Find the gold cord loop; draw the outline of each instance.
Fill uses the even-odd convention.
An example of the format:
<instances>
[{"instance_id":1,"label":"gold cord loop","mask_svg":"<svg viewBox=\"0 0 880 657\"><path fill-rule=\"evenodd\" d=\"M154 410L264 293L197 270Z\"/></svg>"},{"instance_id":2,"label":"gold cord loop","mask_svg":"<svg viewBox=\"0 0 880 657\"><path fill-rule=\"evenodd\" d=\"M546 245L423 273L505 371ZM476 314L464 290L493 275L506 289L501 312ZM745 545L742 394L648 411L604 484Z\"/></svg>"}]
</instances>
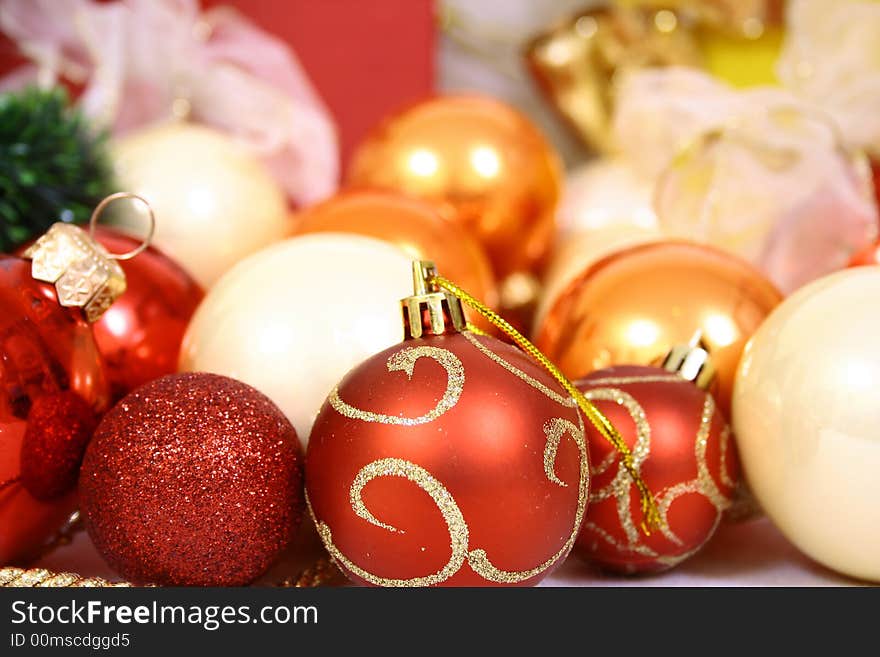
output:
<instances>
[{"instance_id":1,"label":"gold cord loop","mask_svg":"<svg viewBox=\"0 0 880 657\"><path fill-rule=\"evenodd\" d=\"M641 524L642 531L647 535L661 526L661 517L654 498L635 466L633 455L618 431L603 413L596 408L540 350L499 315L454 283L440 276L434 275L429 279L429 283L438 287L457 297L509 337L519 347L542 365L563 387L570 394L586 417L596 429L619 453L623 465L639 492L644 520Z\"/></svg>"},{"instance_id":2,"label":"gold cord loop","mask_svg":"<svg viewBox=\"0 0 880 657\"><path fill-rule=\"evenodd\" d=\"M146 236L138 247L124 254L109 254L110 258L118 261L122 261L131 259L138 255L148 248L152 241L155 232L156 222L154 213L150 204L142 197L131 192L117 192L106 197L96 206L91 216L89 224L89 233L91 238L95 239L95 230L100 217L109 205L118 200L129 199L140 202L146 209L149 219L149 228Z\"/></svg>"}]
</instances>

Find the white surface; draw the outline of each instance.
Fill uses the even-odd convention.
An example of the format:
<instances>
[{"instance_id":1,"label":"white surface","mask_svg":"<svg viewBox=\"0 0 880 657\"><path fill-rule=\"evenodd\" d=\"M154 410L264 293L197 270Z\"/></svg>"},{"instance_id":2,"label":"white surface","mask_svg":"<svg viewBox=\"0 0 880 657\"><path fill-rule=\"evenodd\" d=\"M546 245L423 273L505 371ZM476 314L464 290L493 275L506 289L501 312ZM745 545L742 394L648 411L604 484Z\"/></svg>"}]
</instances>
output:
<instances>
[{"instance_id":1,"label":"white surface","mask_svg":"<svg viewBox=\"0 0 880 657\"><path fill-rule=\"evenodd\" d=\"M624 577L603 573L571 557L550 579L544 581L544 586L648 586L652 587L709 586L741 587L762 586L847 586L863 584L835 573L815 563L802 554L764 517L744 523L723 525L705 549L673 570L657 575L637 577Z\"/></svg>"},{"instance_id":2,"label":"white surface","mask_svg":"<svg viewBox=\"0 0 880 657\"><path fill-rule=\"evenodd\" d=\"M639 586L662 587L691 586L847 586L863 584L829 571L801 554L764 518L744 523L723 525L710 543L701 553L669 572L647 577L624 577L600 573L573 557L544 582L542 586ZM96 552L85 532L80 532L71 545L58 549L36 565L58 571L68 571L114 579L115 575ZM290 555L272 569L260 582L275 582L300 571L321 553L314 532L303 533Z\"/></svg>"}]
</instances>

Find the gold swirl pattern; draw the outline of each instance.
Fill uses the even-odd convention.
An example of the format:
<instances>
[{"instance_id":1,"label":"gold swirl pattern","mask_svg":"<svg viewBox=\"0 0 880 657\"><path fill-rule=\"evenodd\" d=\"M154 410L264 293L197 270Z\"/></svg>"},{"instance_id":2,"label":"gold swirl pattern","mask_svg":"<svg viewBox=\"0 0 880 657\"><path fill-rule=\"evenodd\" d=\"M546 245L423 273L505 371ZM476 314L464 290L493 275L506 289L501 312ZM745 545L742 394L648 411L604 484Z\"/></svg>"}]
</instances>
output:
<instances>
[{"instance_id":1,"label":"gold swirl pattern","mask_svg":"<svg viewBox=\"0 0 880 657\"><path fill-rule=\"evenodd\" d=\"M431 358L440 364L447 372L447 387L442 397L435 407L421 416L414 418L394 416L362 410L351 406L341 399L338 386L331 392L328 401L333 408L343 416L364 421L391 425L414 426L428 423L443 415L457 404L463 389L465 378L464 367L456 355L445 349L427 346L405 348L391 355L387 362L388 372L404 371L411 380L415 364L421 358Z\"/></svg>"},{"instance_id":2,"label":"gold swirl pattern","mask_svg":"<svg viewBox=\"0 0 880 657\"><path fill-rule=\"evenodd\" d=\"M706 496L719 513L723 511L730 506L732 500L720 491L710 472L707 460L707 454L708 440L715 408L715 403L713 397L707 393L705 401L695 447L695 452L698 468L698 474L697 479L701 493ZM729 441L729 434L725 435ZM721 438L725 437L723 433Z\"/></svg>"},{"instance_id":3,"label":"gold swirl pattern","mask_svg":"<svg viewBox=\"0 0 880 657\"><path fill-rule=\"evenodd\" d=\"M591 475L595 477L604 474L614 463L618 456L618 453L614 451L609 451L606 455L602 462L596 465L591 464Z\"/></svg>"},{"instance_id":4,"label":"gold swirl pattern","mask_svg":"<svg viewBox=\"0 0 880 657\"><path fill-rule=\"evenodd\" d=\"M431 473L417 464L399 458L385 458L367 464L356 475L349 492L352 509L361 518L373 525L391 532L405 532L376 518L362 500L363 487L378 477L397 476L411 481L428 494L439 509L449 531L451 555L443 569L429 575L405 579L381 577L368 571L351 561L334 543L331 528L325 523L317 519L307 493L306 502L324 544L333 559L355 575L372 584L389 587L430 586L441 583L457 573L466 560L475 573L492 582L514 584L539 575L567 554L575 542L585 515L589 499L590 468L583 419L578 411L578 426L563 418L552 418L543 425L546 440L543 456L545 476L558 486L568 486L555 473L555 463L559 445L567 433L577 445L579 456L578 498L571 534L560 550L538 566L524 571L507 571L497 568L482 549L468 550L469 528L453 496ZM431 422L456 405L461 395L465 379L463 366L458 358L448 350L427 346L406 348L392 355L387 363L389 371L406 371L411 378L415 361L422 357L434 358L446 369L449 381L446 392L435 409L417 418L407 418L360 410L345 403L335 389L329 399L331 406L344 416L362 421L409 426ZM533 388L566 408L577 408L577 402L554 391L494 353L468 332L463 332L464 337L482 353Z\"/></svg>"},{"instance_id":5,"label":"gold swirl pattern","mask_svg":"<svg viewBox=\"0 0 880 657\"><path fill-rule=\"evenodd\" d=\"M658 558L657 553L649 547L642 544L637 544L633 545L620 543L605 530L589 520L584 523L584 530L593 533L601 538L619 552L631 552L653 558Z\"/></svg>"},{"instance_id":6,"label":"gold swirl pattern","mask_svg":"<svg viewBox=\"0 0 880 657\"><path fill-rule=\"evenodd\" d=\"M701 550L706 541L704 541L687 551L678 555L661 555L657 557L657 562L669 568L673 567L686 560ZM721 520L721 515L716 516L716 517L712 527L707 535L711 537L719 525Z\"/></svg>"},{"instance_id":7,"label":"gold swirl pattern","mask_svg":"<svg viewBox=\"0 0 880 657\"><path fill-rule=\"evenodd\" d=\"M736 487L736 482L733 481L729 475L727 465L727 454L731 437L731 433L730 426L726 424L725 425L720 437L720 479L724 485L732 489Z\"/></svg>"},{"instance_id":8,"label":"gold swirl pattern","mask_svg":"<svg viewBox=\"0 0 880 657\"><path fill-rule=\"evenodd\" d=\"M554 401L566 407L573 408L577 406L577 402L571 397L564 396L554 391L548 387L505 360L497 354L489 349L478 340L477 336L465 331L462 335L476 348L493 361L535 389Z\"/></svg>"},{"instance_id":9,"label":"gold swirl pattern","mask_svg":"<svg viewBox=\"0 0 880 657\"><path fill-rule=\"evenodd\" d=\"M355 513L372 524L393 532L401 531L377 520L366 507L360 495L362 488L370 481L381 476L396 476L408 479L428 494L437 506L448 527L452 553L448 562L441 570L427 576L404 579L381 577L363 569L346 557L333 543L331 530L324 522L316 522L318 532L332 557L356 575L371 583L386 587L417 587L437 585L457 573L467 556L469 532L467 525L457 504L446 488L425 469L404 459L388 458L374 461L360 470L351 487L350 496Z\"/></svg>"},{"instance_id":10,"label":"gold swirl pattern","mask_svg":"<svg viewBox=\"0 0 880 657\"><path fill-rule=\"evenodd\" d=\"M723 511L731 505L732 501L720 491L711 475L707 461L708 440L716 407L712 396L707 394L701 414L700 424L694 445L697 468L697 478L667 488L657 495L658 509L662 519L660 530L665 537L676 545L683 545L683 541L670 528L667 515L672 504L679 497L686 494L701 494L716 508L715 523L711 535L720 522ZM643 543L632 516L630 495L631 481L623 467L619 466L617 474L609 485L591 494L591 502L601 501L613 494L616 498L618 517L627 539L625 544L616 540L606 531L588 520L585 527L620 552L629 552L655 558L663 565L672 566L684 560L700 549L700 545L678 556L659 555L651 548ZM588 399L613 401L626 409L636 426L636 442L633 451L638 469L650 453L651 429L642 407L632 396L617 388L595 388L584 393ZM678 377L666 377L662 376L607 378L590 383L609 382L613 380L629 383L643 383L661 381L689 383ZM726 472L726 454L730 440L730 428L726 426L720 436L722 482L731 488L733 484ZM609 466L607 457L600 466L604 472ZM612 452L610 456L616 458L616 454Z\"/></svg>"},{"instance_id":11,"label":"gold swirl pattern","mask_svg":"<svg viewBox=\"0 0 880 657\"><path fill-rule=\"evenodd\" d=\"M450 537L451 557L441 570L426 576L407 579L384 578L365 570L350 560L334 545L330 528L324 522L317 522L318 532L331 555L356 575L373 584L392 587L437 585L457 573L466 558L471 568L483 578L493 582L514 584L536 576L551 566L571 549L577 536L587 507L589 474L587 448L583 430L567 420L553 417L544 427L548 445L544 453L552 452L555 462L555 454L561 439L567 433L575 442L579 451L580 465L578 502L573 530L566 542L558 552L536 567L525 571L504 571L492 564L485 550L477 549L468 552L469 529L463 516L453 497L443 485L426 470L411 462L394 458L380 459L369 464L359 471L350 489L351 506L357 515L372 524L392 532L404 532L378 520L364 504L361 493L365 485L377 477L388 476L403 477L414 483L431 497L446 522ZM550 471L558 482L552 469L554 464L551 460Z\"/></svg>"},{"instance_id":12,"label":"gold swirl pattern","mask_svg":"<svg viewBox=\"0 0 880 657\"><path fill-rule=\"evenodd\" d=\"M591 401L597 400L612 401L624 407L630 415L636 426L636 441L632 448L634 469L639 473L642 464L649 455L651 430L643 409L633 396L618 388L595 388L585 392L585 397ZM619 520L627 538L628 545L639 544L640 533L631 513L631 496L630 492L632 480L622 462L618 461L618 471L611 483L602 489L594 491L591 495L591 501L600 501L614 495L616 500Z\"/></svg>"},{"instance_id":13,"label":"gold swirl pattern","mask_svg":"<svg viewBox=\"0 0 880 657\"><path fill-rule=\"evenodd\" d=\"M623 385L637 383L663 383L667 382L674 383L679 383L687 380L674 373L664 374L641 376L604 377L590 380L590 385L607 386Z\"/></svg>"},{"instance_id":14,"label":"gold swirl pattern","mask_svg":"<svg viewBox=\"0 0 880 657\"><path fill-rule=\"evenodd\" d=\"M559 418L555 418L544 425L544 432L547 437L543 457L545 474L550 481L562 487L567 487L566 483L558 478L555 472L555 463L559 445L563 436L568 429L564 421ZM577 431L572 424L571 429Z\"/></svg>"},{"instance_id":15,"label":"gold swirl pattern","mask_svg":"<svg viewBox=\"0 0 880 657\"><path fill-rule=\"evenodd\" d=\"M540 565L525 571L504 571L493 565L484 550L478 549L471 551L468 555L468 563L475 572L487 580L500 583L513 584L535 577L550 567L570 550L574 543L580 530L589 499L589 463L583 427L577 427L569 421L561 418L553 418L544 425L544 430L547 437L547 446L545 450L545 470L550 480L565 485L556 476L551 461L548 472L547 459L548 450L552 452L554 462L557 449L562 436L568 433L578 446L580 459L579 486L578 502L573 531L560 550ZM550 444L556 445L551 450Z\"/></svg>"},{"instance_id":16,"label":"gold swirl pattern","mask_svg":"<svg viewBox=\"0 0 880 657\"><path fill-rule=\"evenodd\" d=\"M723 494L719 489L710 473L706 455L710 430L715 408L715 404L711 395L706 395L701 417L701 421L695 443L695 454L698 472L695 479L680 483L665 490L658 496L658 509L664 522L661 530L668 539L678 545L684 544L680 538L672 532L667 521L667 513L673 502L679 497L686 494L699 494L704 496L716 510L715 527L719 523L723 513L732 503L731 498ZM729 431L725 431L721 435L722 455L726 450L726 444L729 440ZM726 464L722 463L722 473Z\"/></svg>"}]
</instances>

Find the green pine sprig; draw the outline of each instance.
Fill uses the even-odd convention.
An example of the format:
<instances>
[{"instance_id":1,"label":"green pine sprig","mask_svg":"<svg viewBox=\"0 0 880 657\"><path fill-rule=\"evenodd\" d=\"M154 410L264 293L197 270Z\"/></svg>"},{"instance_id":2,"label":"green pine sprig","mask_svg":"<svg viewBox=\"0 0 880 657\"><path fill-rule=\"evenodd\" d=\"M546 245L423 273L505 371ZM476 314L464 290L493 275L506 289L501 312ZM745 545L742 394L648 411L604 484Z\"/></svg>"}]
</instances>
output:
<instances>
[{"instance_id":1,"label":"green pine sprig","mask_svg":"<svg viewBox=\"0 0 880 657\"><path fill-rule=\"evenodd\" d=\"M113 190L112 168L106 146L107 136L105 132L96 132L79 111L69 105L67 94L61 87L48 90L29 88L20 92L0 94L0 252L8 252L45 232L51 224L60 221L78 223L86 222L96 204Z\"/></svg>"}]
</instances>

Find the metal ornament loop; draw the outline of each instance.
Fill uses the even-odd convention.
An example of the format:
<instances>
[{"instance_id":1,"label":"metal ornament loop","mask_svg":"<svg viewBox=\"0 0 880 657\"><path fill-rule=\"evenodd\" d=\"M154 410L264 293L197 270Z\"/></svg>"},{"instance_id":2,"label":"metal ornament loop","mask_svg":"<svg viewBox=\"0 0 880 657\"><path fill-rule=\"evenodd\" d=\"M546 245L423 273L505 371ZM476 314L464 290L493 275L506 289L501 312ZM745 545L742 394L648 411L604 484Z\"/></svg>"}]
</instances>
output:
<instances>
[{"instance_id":1,"label":"metal ornament loop","mask_svg":"<svg viewBox=\"0 0 880 657\"><path fill-rule=\"evenodd\" d=\"M145 238L138 247L126 253L120 254L109 253L110 258L119 261L129 260L146 250L150 245L155 232L156 223L154 211L148 201L142 197L132 192L117 192L106 197L96 206L91 216L89 224L89 233L92 239L96 239L95 232L98 220L108 206L115 201L119 200L128 199L139 201L146 209L149 219L149 227L148 232Z\"/></svg>"}]
</instances>

